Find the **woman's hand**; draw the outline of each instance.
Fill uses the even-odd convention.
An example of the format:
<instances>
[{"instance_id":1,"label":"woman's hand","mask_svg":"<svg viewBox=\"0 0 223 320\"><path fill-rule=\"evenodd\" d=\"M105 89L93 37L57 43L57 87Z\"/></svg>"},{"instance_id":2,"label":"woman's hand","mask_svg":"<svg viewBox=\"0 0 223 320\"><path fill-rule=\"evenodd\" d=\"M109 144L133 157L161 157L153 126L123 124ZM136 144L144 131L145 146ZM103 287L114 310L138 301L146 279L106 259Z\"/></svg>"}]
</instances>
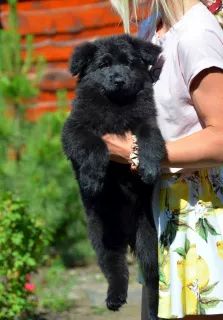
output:
<instances>
[{"instance_id":1,"label":"woman's hand","mask_svg":"<svg viewBox=\"0 0 223 320\"><path fill-rule=\"evenodd\" d=\"M132 136L130 132L129 132L124 135L126 136L120 136L113 134L107 134L104 136L102 138L106 144L108 148L110 155L110 159L113 161L118 162L124 164L130 164L132 163L130 157L130 155L132 151Z\"/></svg>"}]
</instances>

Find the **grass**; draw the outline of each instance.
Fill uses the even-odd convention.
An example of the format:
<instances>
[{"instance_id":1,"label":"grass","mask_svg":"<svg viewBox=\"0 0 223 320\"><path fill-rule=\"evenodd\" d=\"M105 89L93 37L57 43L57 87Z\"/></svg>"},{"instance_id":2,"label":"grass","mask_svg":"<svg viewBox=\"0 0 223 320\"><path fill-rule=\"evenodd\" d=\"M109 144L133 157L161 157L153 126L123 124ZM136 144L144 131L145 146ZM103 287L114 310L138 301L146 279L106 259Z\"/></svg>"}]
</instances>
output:
<instances>
[{"instance_id":1,"label":"grass","mask_svg":"<svg viewBox=\"0 0 223 320\"><path fill-rule=\"evenodd\" d=\"M75 299L69 296L70 293L74 285L76 284L77 280L75 276L70 274L60 261L55 261L50 267L45 269L41 270L41 274L37 277L35 282L36 286L36 293L38 297L38 304L40 310L48 310L58 312L62 312L68 310L75 305Z\"/></svg>"},{"instance_id":2,"label":"grass","mask_svg":"<svg viewBox=\"0 0 223 320\"><path fill-rule=\"evenodd\" d=\"M98 282L105 282L106 280L103 274L101 273L97 273L92 275L94 279Z\"/></svg>"},{"instance_id":3,"label":"grass","mask_svg":"<svg viewBox=\"0 0 223 320\"><path fill-rule=\"evenodd\" d=\"M108 309L105 307L91 307L91 309L93 312L94 313L100 315L105 314L103 313L108 312Z\"/></svg>"}]
</instances>

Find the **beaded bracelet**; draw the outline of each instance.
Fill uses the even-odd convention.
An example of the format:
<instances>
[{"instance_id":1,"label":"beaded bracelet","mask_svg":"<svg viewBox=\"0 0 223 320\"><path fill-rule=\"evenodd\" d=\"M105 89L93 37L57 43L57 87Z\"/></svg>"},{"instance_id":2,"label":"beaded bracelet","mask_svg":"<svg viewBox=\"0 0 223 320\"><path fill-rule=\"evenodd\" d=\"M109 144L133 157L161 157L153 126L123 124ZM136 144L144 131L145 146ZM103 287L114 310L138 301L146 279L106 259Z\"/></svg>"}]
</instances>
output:
<instances>
[{"instance_id":1,"label":"beaded bracelet","mask_svg":"<svg viewBox=\"0 0 223 320\"><path fill-rule=\"evenodd\" d=\"M138 148L137 137L134 135L132 135L132 140L133 142L132 147L132 151L130 155L130 158L132 162L131 167L131 171L136 173L137 171L137 170L139 163L138 152Z\"/></svg>"}]
</instances>

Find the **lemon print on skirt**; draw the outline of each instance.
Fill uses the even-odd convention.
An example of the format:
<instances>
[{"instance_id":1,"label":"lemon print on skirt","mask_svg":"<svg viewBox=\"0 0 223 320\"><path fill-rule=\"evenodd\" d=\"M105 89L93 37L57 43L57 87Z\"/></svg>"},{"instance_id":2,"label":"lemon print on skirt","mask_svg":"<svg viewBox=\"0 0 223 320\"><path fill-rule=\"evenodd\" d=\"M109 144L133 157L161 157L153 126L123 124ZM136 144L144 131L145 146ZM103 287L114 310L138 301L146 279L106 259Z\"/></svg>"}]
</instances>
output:
<instances>
[{"instance_id":1,"label":"lemon print on skirt","mask_svg":"<svg viewBox=\"0 0 223 320\"><path fill-rule=\"evenodd\" d=\"M198 298L196 290L196 283L194 289L193 284L188 285L190 286L184 286L182 290L182 302L183 308L185 313L189 315L196 315L197 313L198 302Z\"/></svg>"},{"instance_id":2,"label":"lemon print on skirt","mask_svg":"<svg viewBox=\"0 0 223 320\"><path fill-rule=\"evenodd\" d=\"M203 177L203 182L201 191L199 194L200 203L201 203L207 208L207 212L206 215L214 215L218 216L222 214L223 214L223 204L221 200L215 191L213 187L208 178L209 177Z\"/></svg>"},{"instance_id":3,"label":"lemon print on skirt","mask_svg":"<svg viewBox=\"0 0 223 320\"><path fill-rule=\"evenodd\" d=\"M189 186L184 179L183 179L176 181L171 187L168 192L169 204L169 209L172 211L178 210L177 211L186 209L187 205L188 207L189 199L189 195L190 197L189 190Z\"/></svg>"},{"instance_id":4,"label":"lemon print on skirt","mask_svg":"<svg viewBox=\"0 0 223 320\"><path fill-rule=\"evenodd\" d=\"M222 260L223 258L223 241L218 241L216 244L218 252L219 255Z\"/></svg>"},{"instance_id":5,"label":"lemon print on skirt","mask_svg":"<svg viewBox=\"0 0 223 320\"><path fill-rule=\"evenodd\" d=\"M167 310L170 310L171 306L171 298L170 294L166 294L168 295L163 295L161 296L160 294L159 299L159 317L161 318L165 318L163 317L167 315L166 314Z\"/></svg>"},{"instance_id":6,"label":"lemon print on skirt","mask_svg":"<svg viewBox=\"0 0 223 320\"><path fill-rule=\"evenodd\" d=\"M197 255L196 248L195 244L190 244L189 240L186 239L186 244L185 248L178 248L174 251L182 258L177 262L177 273L182 285L182 302L183 308L185 313L189 315L202 314L206 314L206 310L209 308L212 308L218 304L221 300L214 297L209 297L209 295L214 289L217 286L218 282L210 284L210 273L209 268L207 263L201 256ZM222 246L222 259L223 257L223 243L217 242L217 246L218 248Z\"/></svg>"},{"instance_id":7,"label":"lemon print on skirt","mask_svg":"<svg viewBox=\"0 0 223 320\"><path fill-rule=\"evenodd\" d=\"M161 292L166 292L169 290L170 274L170 258L169 251L168 249L163 247L164 246L159 246L158 250L159 260L159 287Z\"/></svg>"},{"instance_id":8,"label":"lemon print on skirt","mask_svg":"<svg viewBox=\"0 0 223 320\"><path fill-rule=\"evenodd\" d=\"M196 250L196 246L195 245L191 245L187 252L186 251L184 255L185 259L183 260L178 260L177 265L178 275L181 281L182 285L186 285L187 286L193 284L193 282L197 280L199 289L202 290L209 282L209 269L207 264L204 259L200 256L197 256ZM182 248L178 248L180 249L176 249L176 252L180 253L181 258L183 253L183 252ZM199 270L199 272L196 271Z\"/></svg>"},{"instance_id":9,"label":"lemon print on skirt","mask_svg":"<svg viewBox=\"0 0 223 320\"><path fill-rule=\"evenodd\" d=\"M159 188L159 198L157 197L154 202L154 213L157 217L159 244L159 317L166 319L181 318L187 315L202 315L223 314L223 281L221 272L223 264L223 173L223 167L195 171L188 175L187 173L163 174L157 188Z\"/></svg>"},{"instance_id":10,"label":"lemon print on skirt","mask_svg":"<svg viewBox=\"0 0 223 320\"><path fill-rule=\"evenodd\" d=\"M163 271L163 275L164 279L163 279L166 284L168 284L170 279L170 257L169 252L167 248L160 247L159 250L159 266L162 270Z\"/></svg>"}]
</instances>

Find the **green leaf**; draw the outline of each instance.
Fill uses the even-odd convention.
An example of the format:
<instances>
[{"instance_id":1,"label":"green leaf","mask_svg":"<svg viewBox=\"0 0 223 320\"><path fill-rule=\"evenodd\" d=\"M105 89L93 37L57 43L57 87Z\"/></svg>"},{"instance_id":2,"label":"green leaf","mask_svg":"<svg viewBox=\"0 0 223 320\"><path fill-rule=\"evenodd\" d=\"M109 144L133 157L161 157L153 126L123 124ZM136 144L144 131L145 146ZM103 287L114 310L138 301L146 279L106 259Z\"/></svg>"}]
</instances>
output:
<instances>
[{"instance_id":1,"label":"green leaf","mask_svg":"<svg viewBox=\"0 0 223 320\"><path fill-rule=\"evenodd\" d=\"M190 242L186 237L185 246L185 250L186 254L187 254L191 246Z\"/></svg>"},{"instance_id":2,"label":"green leaf","mask_svg":"<svg viewBox=\"0 0 223 320\"><path fill-rule=\"evenodd\" d=\"M208 231L209 232L213 235L220 235L219 232L218 234L214 228L207 219L208 218L204 218L203 221L204 226Z\"/></svg>"},{"instance_id":3,"label":"green leaf","mask_svg":"<svg viewBox=\"0 0 223 320\"><path fill-rule=\"evenodd\" d=\"M200 310L200 314L202 315L206 315L206 311L205 310L201 305Z\"/></svg>"},{"instance_id":4,"label":"green leaf","mask_svg":"<svg viewBox=\"0 0 223 320\"><path fill-rule=\"evenodd\" d=\"M200 311L201 307L201 305L199 301L198 300L197 309L196 311L198 315L201 313L201 309Z\"/></svg>"},{"instance_id":5,"label":"green leaf","mask_svg":"<svg viewBox=\"0 0 223 320\"><path fill-rule=\"evenodd\" d=\"M191 228L184 220L178 219L175 219L171 220L172 224L178 227L177 228L176 230L181 231L187 231L188 229L192 229Z\"/></svg>"},{"instance_id":6,"label":"green leaf","mask_svg":"<svg viewBox=\"0 0 223 320\"><path fill-rule=\"evenodd\" d=\"M208 285L203 288L200 292L200 294L206 296L212 292L215 287L219 282L215 282L214 284Z\"/></svg>"},{"instance_id":7,"label":"green leaf","mask_svg":"<svg viewBox=\"0 0 223 320\"><path fill-rule=\"evenodd\" d=\"M5 66L5 67L8 72L8 73L13 72L13 63L11 57L11 46L10 41L12 40L9 32L4 30L1 35L2 39L2 41L4 44L5 45L1 46L2 48L2 55L3 61L1 61Z\"/></svg>"},{"instance_id":8,"label":"green leaf","mask_svg":"<svg viewBox=\"0 0 223 320\"><path fill-rule=\"evenodd\" d=\"M164 253L164 247L161 243L159 246L160 250L160 255L162 255L163 257Z\"/></svg>"},{"instance_id":9,"label":"green leaf","mask_svg":"<svg viewBox=\"0 0 223 320\"><path fill-rule=\"evenodd\" d=\"M161 254L159 254L159 260L158 258L159 262L159 267L163 267L164 266L164 262L165 260L163 255Z\"/></svg>"},{"instance_id":10,"label":"green leaf","mask_svg":"<svg viewBox=\"0 0 223 320\"><path fill-rule=\"evenodd\" d=\"M26 261L26 263L30 266L36 266L36 261L32 258L28 258Z\"/></svg>"},{"instance_id":11,"label":"green leaf","mask_svg":"<svg viewBox=\"0 0 223 320\"><path fill-rule=\"evenodd\" d=\"M206 312L201 303L199 303L200 307L200 311L199 309L200 313L198 314L202 315L206 315Z\"/></svg>"},{"instance_id":12,"label":"green leaf","mask_svg":"<svg viewBox=\"0 0 223 320\"><path fill-rule=\"evenodd\" d=\"M18 246L19 245L21 244L23 239L23 235L21 234L14 234L11 239L12 243Z\"/></svg>"},{"instance_id":13,"label":"green leaf","mask_svg":"<svg viewBox=\"0 0 223 320\"><path fill-rule=\"evenodd\" d=\"M203 223L203 219L199 218L198 222L196 224L196 231L207 243L207 237L208 235L207 230L204 226Z\"/></svg>"},{"instance_id":14,"label":"green leaf","mask_svg":"<svg viewBox=\"0 0 223 320\"><path fill-rule=\"evenodd\" d=\"M165 247L169 245L170 242L171 244L171 240L175 238L176 232L173 227L171 223L170 224L169 220L164 231L161 235L160 240L161 243L163 247Z\"/></svg>"},{"instance_id":15,"label":"green leaf","mask_svg":"<svg viewBox=\"0 0 223 320\"><path fill-rule=\"evenodd\" d=\"M176 218L177 217L181 216L179 217L183 218L187 217L190 212L193 210L191 209L187 209L185 210L181 211L183 210L175 210L174 209L173 214Z\"/></svg>"},{"instance_id":16,"label":"green leaf","mask_svg":"<svg viewBox=\"0 0 223 320\"><path fill-rule=\"evenodd\" d=\"M159 281L165 284L166 284L166 277L162 269L160 269L159 272Z\"/></svg>"},{"instance_id":17,"label":"green leaf","mask_svg":"<svg viewBox=\"0 0 223 320\"><path fill-rule=\"evenodd\" d=\"M200 303L201 303L203 308L206 310L211 308L215 308L220 302L223 302L223 300L221 300L217 298L211 297L213 298L202 298L200 299Z\"/></svg>"},{"instance_id":18,"label":"green leaf","mask_svg":"<svg viewBox=\"0 0 223 320\"><path fill-rule=\"evenodd\" d=\"M15 6L17 4L17 0L8 0L9 5L11 6Z\"/></svg>"},{"instance_id":19,"label":"green leaf","mask_svg":"<svg viewBox=\"0 0 223 320\"><path fill-rule=\"evenodd\" d=\"M181 247L176 249L173 251L179 254L179 255L185 259L186 259L186 254L185 250Z\"/></svg>"},{"instance_id":20,"label":"green leaf","mask_svg":"<svg viewBox=\"0 0 223 320\"><path fill-rule=\"evenodd\" d=\"M170 288L170 284L166 284L164 283L163 285L159 287L160 291L164 292L168 292Z\"/></svg>"},{"instance_id":21,"label":"green leaf","mask_svg":"<svg viewBox=\"0 0 223 320\"><path fill-rule=\"evenodd\" d=\"M173 227L175 226L174 225L170 223L170 230L169 234L167 234L168 243L165 245L171 245L173 242L176 236L177 229Z\"/></svg>"},{"instance_id":22,"label":"green leaf","mask_svg":"<svg viewBox=\"0 0 223 320\"><path fill-rule=\"evenodd\" d=\"M30 70L32 66L33 62L33 36L31 35L27 35L26 38L26 55L22 69L22 73L28 73Z\"/></svg>"}]
</instances>

